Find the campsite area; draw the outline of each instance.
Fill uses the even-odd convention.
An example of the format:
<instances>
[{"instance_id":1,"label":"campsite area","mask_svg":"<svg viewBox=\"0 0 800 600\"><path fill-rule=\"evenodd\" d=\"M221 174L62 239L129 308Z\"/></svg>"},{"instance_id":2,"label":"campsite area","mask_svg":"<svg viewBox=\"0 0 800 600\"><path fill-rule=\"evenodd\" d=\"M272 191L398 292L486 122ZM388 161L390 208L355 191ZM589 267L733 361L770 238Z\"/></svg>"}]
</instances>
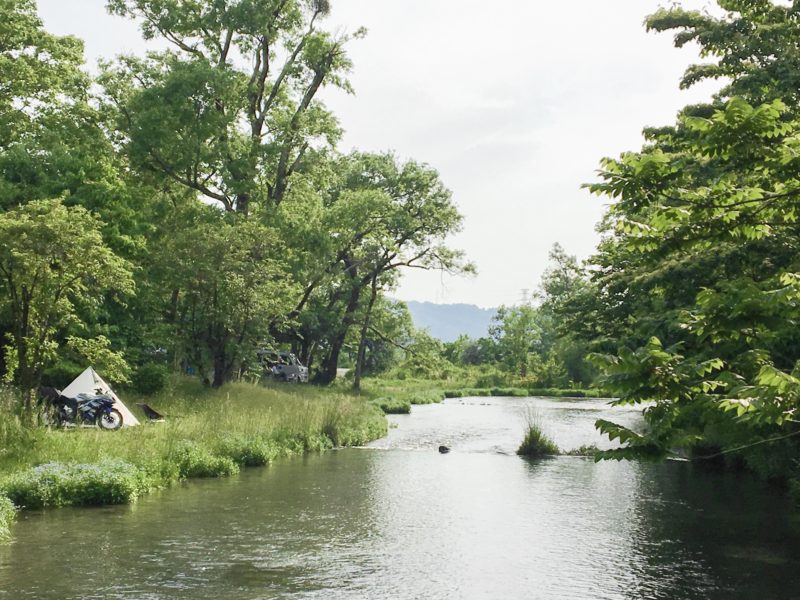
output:
<instances>
[{"instance_id":1,"label":"campsite area","mask_svg":"<svg viewBox=\"0 0 800 600\"><path fill-rule=\"evenodd\" d=\"M428 0L0 0L0 598L430 598L785 599L800 585L800 52L800 0L633 0L552 2Z\"/></svg>"}]
</instances>

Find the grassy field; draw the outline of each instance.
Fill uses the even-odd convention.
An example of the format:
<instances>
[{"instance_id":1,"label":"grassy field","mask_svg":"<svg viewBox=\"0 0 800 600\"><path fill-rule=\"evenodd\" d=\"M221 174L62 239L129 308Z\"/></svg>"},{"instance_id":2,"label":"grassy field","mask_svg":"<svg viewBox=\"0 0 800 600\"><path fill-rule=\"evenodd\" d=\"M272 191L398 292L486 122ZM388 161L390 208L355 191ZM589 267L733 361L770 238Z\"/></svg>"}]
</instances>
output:
<instances>
[{"instance_id":1,"label":"grassy field","mask_svg":"<svg viewBox=\"0 0 800 600\"><path fill-rule=\"evenodd\" d=\"M219 390L209 390L191 378L174 379L162 393L144 398L125 393L122 400L142 420L143 425L108 433L93 427L55 429L22 427L13 415L14 392L10 389L0 390L0 537L7 534L7 527L14 514L7 503L8 498L19 508L121 503L131 502L149 490L167 486L183 478L231 475L246 466L265 465L279 457L340 446L359 445L386 435L386 420L374 401L335 389L279 384L266 387L234 382ZM135 404L144 401L168 417L161 423L148 423Z\"/></svg>"}]
</instances>

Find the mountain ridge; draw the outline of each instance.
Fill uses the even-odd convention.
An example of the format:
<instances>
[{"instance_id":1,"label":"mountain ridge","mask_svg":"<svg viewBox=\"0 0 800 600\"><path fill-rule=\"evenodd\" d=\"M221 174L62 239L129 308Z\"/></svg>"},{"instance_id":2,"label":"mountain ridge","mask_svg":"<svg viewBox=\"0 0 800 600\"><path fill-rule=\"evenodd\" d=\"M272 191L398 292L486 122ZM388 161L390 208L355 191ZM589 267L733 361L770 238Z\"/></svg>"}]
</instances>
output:
<instances>
[{"instance_id":1,"label":"mountain ridge","mask_svg":"<svg viewBox=\"0 0 800 600\"><path fill-rule=\"evenodd\" d=\"M475 305L463 303L439 304L430 302L406 301L405 303L409 308L415 327L419 329L427 329L432 336L446 342L454 341L461 335L466 335L472 338L487 337L490 323L498 310L494 308L482 308Z\"/></svg>"}]
</instances>

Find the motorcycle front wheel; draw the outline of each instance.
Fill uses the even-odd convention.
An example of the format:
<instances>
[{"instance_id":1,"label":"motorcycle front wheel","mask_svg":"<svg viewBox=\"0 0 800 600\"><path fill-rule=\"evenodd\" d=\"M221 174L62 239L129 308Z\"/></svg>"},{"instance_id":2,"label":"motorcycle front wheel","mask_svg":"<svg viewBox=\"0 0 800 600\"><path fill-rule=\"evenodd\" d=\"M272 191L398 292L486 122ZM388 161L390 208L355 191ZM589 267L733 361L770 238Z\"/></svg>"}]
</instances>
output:
<instances>
[{"instance_id":1,"label":"motorcycle front wheel","mask_svg":"<svg viewBox=\"0 0 800 600\"><path fill-rule=\"evenodd\" d=\"M104 412L99 415L97 419L97 424L101 429L109 431L117 430L121 428L123 423L123 418L120 412L116 409L111 408L109 412Z\"/></svg>"}]
</instances>

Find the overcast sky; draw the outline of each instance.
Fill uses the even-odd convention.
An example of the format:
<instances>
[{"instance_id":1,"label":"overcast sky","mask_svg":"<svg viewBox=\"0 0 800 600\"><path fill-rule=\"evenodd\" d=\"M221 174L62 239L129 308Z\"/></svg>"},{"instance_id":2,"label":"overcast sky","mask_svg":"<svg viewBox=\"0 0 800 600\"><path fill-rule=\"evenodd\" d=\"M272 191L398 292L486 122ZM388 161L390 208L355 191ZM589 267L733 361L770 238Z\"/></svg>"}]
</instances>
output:
<instances>
[{"instance_id":1,"label":"overcast sky","mask_svg":"<svg viewBox=\"0 0 800 600\"><path fill-rule=\"evenodd\" d=\"M328 29L352 31L363 24L369 32L366 38L351 43L355 97L327 89L323 96L346 130L341 150L394 151L401 157L425 162L437 168L465 218L463 231L451 240L453 246L463 249L479 269L476 278L456 278L415 271L406 274L396 296L406 300L471 303L486 307L518 303L523 289L535 289L547 263L548 251L556 241L583 260L592 253L598 240L595 228L606 202L579 188L582 183L593 181L600 158L639 148L643 126L669 124L683 105L709 98L716 87L713 83L681 92L677 81L688 64L698 60L696 48L674 49L669 35L644 32L643 19L664 3L654 0L577 0L554 2L523 0L332 0L333 12L328 21ZM142 53L145 47L135 23L105 14L104 0L39 0L40 13L48 30L85 39L88 64L126 52ZM708 4L703 0L683 0L684 7L701 8Z\"/></svg>"}]
</instances>

